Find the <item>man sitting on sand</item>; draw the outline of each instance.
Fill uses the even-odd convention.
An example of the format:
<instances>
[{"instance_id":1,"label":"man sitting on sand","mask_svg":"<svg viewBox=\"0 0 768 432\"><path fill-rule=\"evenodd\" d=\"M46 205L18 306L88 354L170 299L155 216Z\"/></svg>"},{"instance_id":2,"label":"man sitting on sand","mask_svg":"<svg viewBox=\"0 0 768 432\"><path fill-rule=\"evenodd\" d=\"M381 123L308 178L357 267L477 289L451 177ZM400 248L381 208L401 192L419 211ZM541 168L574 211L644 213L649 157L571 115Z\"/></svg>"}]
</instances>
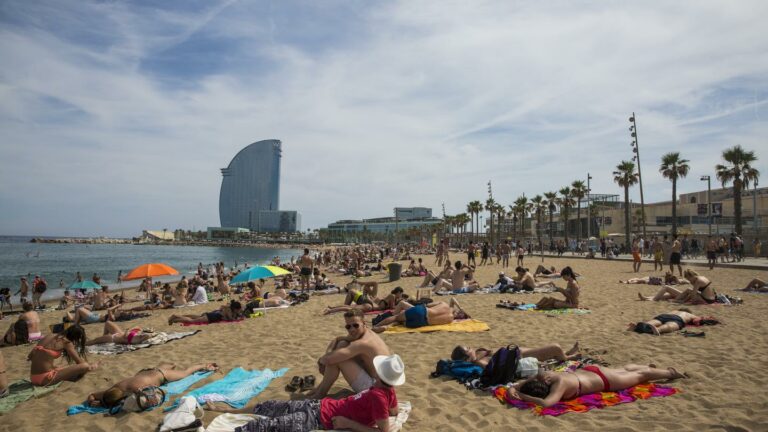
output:
<instances>
[{"instance_id":1,"label":"man sitting on sand","mask_svg":"<svg viewBox=\"0 0 768 432\"><path fill-rule=\"evenodd\" d=\"M590 365L572 372L546 372L542 371L537 375L515 384L508 389L507 395L512 398L534 403L545 407L549 407L559 402L574 399L584 395L603 392L618 391L630 388L636 385L663 379L668 380L687 378L687 375L680 373L673 368L663 369L658 369L653 365L645 366L633 364L629 364L619 369Z\"/></svg>"},{"instance_id":2,"label":"man sitting on sand","mask_svg":"<svg viewBox=\"0 0 768 432\"><path fill-rule=\"evenodd\" d=\"M393 315L382 320L372 330L376 332L382 332L389 326L398 323L403 324L409 328L417 328L427 326L450 324L456 319L466 319L470 316L464 312L459 304L455 299L451 299L449 304L441 301L427 304L422 303L414 305L402 300L393 311Z\"/></svg>"},{"instance_id":3,"label":"man sitting on sand","mask_svg":"<svg viewBox=\"0 0 768 432\"><path fill-rule=\"evenodd\" d=\"M462 264L461 261L455 261L455 269L451 276L450 281L445 279L440 279L433 289L433 292L437 292L446 289L451 291L456 294L463 293L470 293L479 288L479 284L471 278L474 269ZM468 274L470 280L466 281Z\"/></svg>"},{"instance_id":4,"label":"man sitting on sand","mask_svg":"<svg viewBox=\"0 0 768 432\"><path fill-rule=\"evenodd\" d=\"M127 397L132 393L138 393L142 390L149 387L159 387L168 383L181 380L198 371L214 371L218 369L217 363L200 364L191 366L185 369L181 370L176 369L176 365L171 363L162 363L155 367L143 369L138 372L133 376L122 380L116 383L106 390L94 392L88 395L86 403L91 406L111 408L117 406Z\"/></svg>"},{"instance_id":5,"label":"man sitting on sand","mask_svg":"<svg viewBox=\"0 0 768 432\"><path fill-rule=\"evenodd\" d=\"M678 308L678 309L659 315L648 321L629 324L628 330L634 331L638 333L645 333L655 335L674 332L682 329L687 325L692 323L696 325L706 324L711 325L719 322L712 317L701 317L693 314L691 310L686 308Z\"/></svg>"},{"instance_id":6,"label":"man sitting on sand","mask_svg":"<svg viewBox=\"0 0 768 432\"><path fill-rule=\"evenodd\" d=\"M206 409L223 412L256 414L260 417L235 430L239 432L260 432L264 431L285 432L307 432L320 429L325 430L382 431L386 432L390 430L389 417L398 414L398 404L394 387L401 385L405 382L404 364L399 356L397 354L388 356L377 356L372 360L378 377L370 388L358 394L339 400L329 398L282 401L273 400L260 403L254 406L240 409L218 409L210 403L206 404Z\"/></svg>"},{"instance_id":7,"label":"man sitting on sand","mask_svg":"<svg viewBox=\"0 0 768 432\"><path fill-rule=\"evenodd\" d=\"M372 386L377 376L373 360L377 356L387 356L391 354L391 350L381 338L367 327L364 320L362 310L351 310L344 313L344 319L347 335L338 337L332 340L328 346L325 354L318 361L319 372L323 375L323 379L316 389L306 395L316 399L324 398L341 373L354 391L358 393Z\"/></svg>"},{"instance_id":8,"label":"man sitting on sand","mask_svg":"<svg viewBox=\"0 0 768 432\"><path fill-rule=\"evenodd\" d=\"M559 344L552 344L534 348L519 347L521 358L526 357L534 357L540 361L554 360L563 361L580 358L579 347L579 343L577 342L565 353ZM474 348L467 346L456 346L452 352L451 359L454 360L468 361L483 367L487 366L495 351L483 348Z\"/></svg>"},{"instance_id":9,"label":"man sitting on sand","mask_svg":"<svg viewBox=\"0 0 768 432\"><path fill-rule=\"evenodd\" d=\"M440 273L436 275L430 270L428 270L421 284L418 288L422 288L426 287L430 285L437 285L440 280L443 279L450 280L453 273L453 270L449 261L446 261L445 265Z\"/></svg>"}]
</instances>

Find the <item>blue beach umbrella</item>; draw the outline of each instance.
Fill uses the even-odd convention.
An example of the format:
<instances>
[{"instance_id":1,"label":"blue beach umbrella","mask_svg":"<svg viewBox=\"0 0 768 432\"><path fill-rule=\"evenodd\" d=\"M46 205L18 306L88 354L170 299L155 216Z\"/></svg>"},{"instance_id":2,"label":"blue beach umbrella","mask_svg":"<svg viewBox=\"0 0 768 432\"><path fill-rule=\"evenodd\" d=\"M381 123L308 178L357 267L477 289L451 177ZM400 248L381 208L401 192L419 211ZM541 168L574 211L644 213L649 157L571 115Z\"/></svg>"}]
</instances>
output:
<instances>
[{"instance_id":1,"label":"blue beach umbrella","mask_svg":"<svg viewBox=\"0 0 768 432\"><path fill-rule=\"evenodd\" d=\"M90 280L85 280L80 282L76 282L69 286L69 289L100 289L101 285Z\"/></svg>"},{"instance_id":2,"label":"blue beach umbrella","mask_svg":"<svg viewBox=\"0 0 768 432\"><path fill-rule=\"evenodd\" d=\"M256 267L251 267L243 271L233 278L230 282L235 284L240 283L245 283L249 281L268 278L290 274L290 272L280 267L274 266L254 266Z\"/></svg>"}]
</instances>

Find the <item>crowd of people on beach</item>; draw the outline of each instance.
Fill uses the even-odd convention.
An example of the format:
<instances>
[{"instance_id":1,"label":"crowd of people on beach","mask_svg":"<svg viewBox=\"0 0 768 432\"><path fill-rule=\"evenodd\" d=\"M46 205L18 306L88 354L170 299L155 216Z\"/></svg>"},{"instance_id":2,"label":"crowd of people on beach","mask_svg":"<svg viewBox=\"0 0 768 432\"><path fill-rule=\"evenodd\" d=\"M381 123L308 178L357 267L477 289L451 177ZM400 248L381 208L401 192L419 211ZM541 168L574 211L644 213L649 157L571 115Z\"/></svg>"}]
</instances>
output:
<instances>
[{"instance_id":1,"label":"crowd of people on beach","mask_svg":"<svg viewBox=\"0 0 768 432\"><path fill-rule=\"evenodd\" d=\"M534 246L505 239L494 248L485 242L452 249L446 238L433 249L423 245L368 245L328 248L312 253L306 248L303 254L284 263L276 256L270 264L286 271L287 275L238 283L232 282L249 264L228 268L221 262L208 266L200 263L192 276L171 284L144 279L135 291L112 292L107 285L90 292L78 289L73 296L68 290L58 304L63 320L46 335L40 324L41 297L47 286L41 277L21 278L18 294L23 308L4 334L0 346L31 344L29 381L36 386L49 386L65 381L76 381L85 374L98 370L101 363L88 358L87 347L100 344L141 344L152 338L155 331L137 326L122 327L118 322L139 318L158 310L175 309L167 324L209 324L242 320L265 308L287 307L307 301L311 295L339 295L340 304L327 306L323 315L342 314L345 333L332 339L316 361L321 380L316 384L314 375L292 377L286 389L307 391L301 399L263 402L236 410L209 403L206 408L213 411L251 413L261 416L238 429L244 431L306 431L318 429L389 430L389 419L398 409L396 387L405 383L405 361L379 335L397 326L409 329L448 325L472 319L456 297L481 291L504 293L554 293L562 296L544 295L532 307L541 311L582 309L580 275L571 267L539 266L532 272L524 265ZM654 271L668 271L662 276L634 277L620 283L659 286L655 295L638 294L638 300L674 302L676 307L649 320L630 323L627 328L634 332L659 336L693 326L718 324L716 317L696 315L689 306L711 304L722 300L709 279L691 269L682 269L681 259L698 245L682 237L641 239L632 240L633 272L640 272L643 255L654 258ZM510 382L508 396L543 406L597 392L617 391L651 381L687 377L675 369L631 364L618 368L589 364L569 374L532 369ZM144 369L102 390L95 390L86 396L87 405L112 409L126 403L126 398L138 398L144 408L162 403L155 389L200 371L217 371L217 363L200 363L185 368L165 363ZM563 362L583 357L578 342L565 352L560 345L546 342L538 347L515 347L519 360L534 359L534 366L544 362ZM450 354L450 361L467 362L483 368L493 367L497 353L510 348L489 349L457 345ZM386 262L407 262L401 277L414 279L415 296L408 295L402 285L380 292L380 281L362 279L391 271ZM729 244L722 238L704 245L708 255L713 248L718 259L721 244L736 261L744 252L738 238ZM484 287L476 278L477 266L499 265L498 279ZM342 378L355 394L340 400L328 397L331 387ZM8 380L4 359L0 350L0 398L8 394ZM205 312L183 313L178 309L222 301L219 307ZM742 290L755 292L768 291L765 281L755 278ZM0 301L11 306L11 290L0 290ZM517 257L513 276L506 275L511 255ZM352 277L344 286L334 284L330 277ZM499 305L515 309L524 303L501 301ZM95 337L87 326L100 323L101 331ZM609 243L601 243L601 255L613 249ZM435 300L434 295L451 295L448 301ZM452 251L467 260L450 260ZM55 365L61 357L67 359L67 366ZM434 262L428 264L427 254L435 254ZM373 315L369 325L365 314Z\"/></svg>"}]
</instances>

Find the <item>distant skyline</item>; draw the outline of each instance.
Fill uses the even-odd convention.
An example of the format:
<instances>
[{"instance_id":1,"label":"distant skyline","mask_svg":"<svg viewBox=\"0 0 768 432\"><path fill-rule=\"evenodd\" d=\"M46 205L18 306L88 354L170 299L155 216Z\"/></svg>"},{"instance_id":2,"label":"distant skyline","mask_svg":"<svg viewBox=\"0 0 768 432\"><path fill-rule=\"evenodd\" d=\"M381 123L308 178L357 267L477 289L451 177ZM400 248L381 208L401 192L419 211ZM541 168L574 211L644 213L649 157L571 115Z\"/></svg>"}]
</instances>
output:
<instances>
[{"instance_id":1,"label":"distant skyline","mask_svg":"<svg viewBox=\"0 0 768 432\"><path fill-rule=\"evenodd\" d=\"M487 199L487 181L492 180L495 201L507 205L524 193L528 197L559 189L592 173L592 193L623 194L610 175L619 161L632 159L628 116L636 112L646 202L670 201L672 184L658 173L661 155L674 150L690 161L690 174L678 182L678 194L706 189L700 175L713 175L723 149L737 145L756 152L761 173L768 173L768 40L765 29L768 1L541 2L341 1L45 1L5 0L0 5L0 235L137 236L144 229L199 229L219 225L218 202L222 169L243 146L265 139L282 140L280 207L301 212L303 229L324 227L337 220L391 216L394 207L432 207L435 216L464 212L468 201ZM639 187L631 188L630 199L639 202Z\"/></svg>"}]
</instances>

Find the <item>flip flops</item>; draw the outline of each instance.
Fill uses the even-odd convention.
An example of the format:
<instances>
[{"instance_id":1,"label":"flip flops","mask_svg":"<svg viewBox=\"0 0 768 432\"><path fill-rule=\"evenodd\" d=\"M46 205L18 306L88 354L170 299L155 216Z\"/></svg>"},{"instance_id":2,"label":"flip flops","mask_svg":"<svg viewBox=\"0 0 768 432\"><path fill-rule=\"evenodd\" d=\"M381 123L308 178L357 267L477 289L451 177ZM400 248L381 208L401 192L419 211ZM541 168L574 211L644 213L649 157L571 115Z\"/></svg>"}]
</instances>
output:
<instances>
[{"instance_id":1,"label":"flip flops","mask_svg":"<svg viewBox=\"0 0 768 432\"><path fill-rule=\"evenodd\" d=\"M313 375L309 375L304 377L300 388L302 392L303 391L309 390L314 388L315 384L315 378Z\"/></svg>"},{"instance_id":2,"label":"flip flops","mask_svg":"<svg viewBox=\"0 0 768 432\"><path fill-rule=\"evenodd\" d=\"M706 333L704 331L700 332L696 332L684 331L680 333L685 337L705 337L706 335Z\"/></svg>"}]
</instances>

